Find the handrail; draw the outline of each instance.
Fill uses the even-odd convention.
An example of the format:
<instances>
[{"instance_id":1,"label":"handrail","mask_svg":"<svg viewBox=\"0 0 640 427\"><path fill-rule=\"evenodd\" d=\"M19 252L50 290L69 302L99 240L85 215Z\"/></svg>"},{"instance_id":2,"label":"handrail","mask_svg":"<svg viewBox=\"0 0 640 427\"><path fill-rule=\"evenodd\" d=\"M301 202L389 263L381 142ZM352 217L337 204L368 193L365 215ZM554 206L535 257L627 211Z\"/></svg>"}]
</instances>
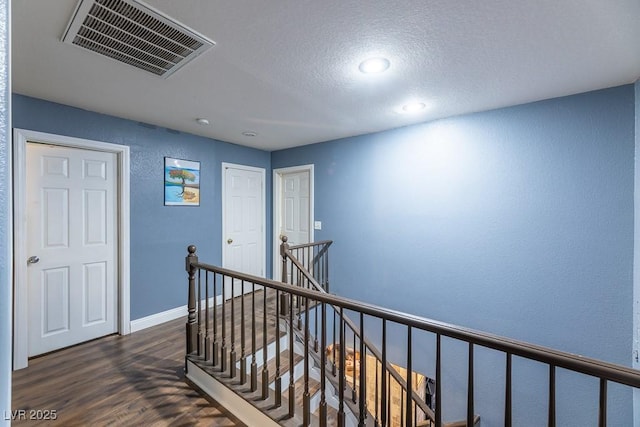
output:
<instances>
[{"instance_id":1,"label":"handrail","mask_svg":"<svg viewBox=\"0 0 640 427\"><path fill-rule=\"evenodd\" d=\"M317 246L324 245L330 246L333 242L332 240L323 240L321 241L315 241L313 242L294 245L289 245L289 250L299 249L307 247ZM287 236L283 236L281 237L285 237Z\"/></svg>"},{"instance_id":2,"label":"handrail","mask_svg":"<svg viewBox=\"0 0 640 427\"><path fill-rule=\"evenodd\" d=\"M324 270L321 266L320 270L324 272L324 276L321 278L317 278L317 280L321 280L320 286L327 292L329 292L328 267L328 250L334 241L330 240L325 240L299 244L295 245L290 245L287 242L288 238L284 235L279 236L283 243L287 243L286 249L290 258L295 257L299 257L299 250L310 249L316 246L320 248L310 261L309 265L316 266L318 261L324 259ZM284 257L284 248L281 243L280 248L281 256ZM309 268L303 268L302 270L309 272ZM316 278L315 273L313 278ZM295 250L295 256L293 255Z\"/></svg>"},{"instance_id":3,"label":"handrail","mask_svg":"<svg viewBox=\"0 0 640 427\"><path fill-rule=\"evenodd\" d=\"M333 242L329 240L293 246L289 246L286 242L286 236L282 236L282 244L281 255L288 258L314 287L316 291L326 294L328 294L324 289L312 276L296 257L292 256L289 250L324 244L329 245ZM345 316L344 321L358 338L363 342L377 360L382 363L383 359L382 355L371 341L362 335L353 321ZM426 404L414 390L410 390L412 399L420 409L432 421L436 418L433 410ZM388 360L385 360L385 369L403 389L408 390L408 386L406 382L391 364Z\"/></svg>"},{"instance_id":4,"label":"handrail","mask_svg":"<svg viewBox=\"0 0 640 427\"><path fill-rule=\"evenodd\" d=\"M225 275L233 278L250 282L302 297L307 297L322 302L401 324L440 335L460 340L554 366L567 369L632 387L640 388L640 371L620 365L594 359L541 346L507 338L414 315L355 300L348 298L292 286L280 282L230 270L193 260L186 260L192 267L203 269Z\"/></svg>"}]
</instances>

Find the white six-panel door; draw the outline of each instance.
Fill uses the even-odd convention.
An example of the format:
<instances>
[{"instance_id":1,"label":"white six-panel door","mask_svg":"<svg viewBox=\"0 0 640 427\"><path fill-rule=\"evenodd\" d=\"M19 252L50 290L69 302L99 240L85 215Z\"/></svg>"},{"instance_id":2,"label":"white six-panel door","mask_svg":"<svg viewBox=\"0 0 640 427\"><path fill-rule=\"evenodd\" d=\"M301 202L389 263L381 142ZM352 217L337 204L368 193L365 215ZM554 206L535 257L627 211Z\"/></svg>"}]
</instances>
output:
<instances>
[{"instance_id":1,"label":"white six-panel door","mask_svg":"<svg viewBox=\"0 0 640 427\"><path fill-rule=\"evenodd\" d=\"M313 164L286 168L275 169L273 175L274 185L273 189L274 199L274 249L273 278L278 281L282 280L281 269L280 245L282 235L287 236L289 246L306 243L313 241L314 230L313 225L313 173L314 169Z\"/></svg>"},{"instance_id":2,"label":"white six-panel door","mask_svg":"<svg viewBox=\"0 0 640 427\"><path fill-rule=\"evenodd\" d=\"M223 267L256 276L264 277L265 252L264 216L265 212L264 189L264 169L229 164L223 163L223 170ZM234 297L252 290L247 286L243 289L240 281L235 282L233 292ZM225 298L230 298L232 294L230 283L225 283Z\"/></svg>"},{"instance_id":3,"label":"white six-panel door","mask_svg":"<svg viewBox=\"0 0 640 427\"><path fill-rule=\"evenodd\" d=\"M281 235L287 235L289 245L296 245L310 242L310 223L309 219L310 211L310 183L309 170L299 172L295 172L282 175L282 202L281 211L282 215L281 224Z\"/></svg>"},{"instance_id":4,"label":"white six-panel door","mask_svg":"<svg viewBox=\"0 0 640 427\"><path fill-rule=\"evenodd\" d=\"M27 144L27 211L28 247L29 357L113 333L117 331L117 227L116 220L117 199L116 154L33 143Z\"/></svg>"}]
</instances>

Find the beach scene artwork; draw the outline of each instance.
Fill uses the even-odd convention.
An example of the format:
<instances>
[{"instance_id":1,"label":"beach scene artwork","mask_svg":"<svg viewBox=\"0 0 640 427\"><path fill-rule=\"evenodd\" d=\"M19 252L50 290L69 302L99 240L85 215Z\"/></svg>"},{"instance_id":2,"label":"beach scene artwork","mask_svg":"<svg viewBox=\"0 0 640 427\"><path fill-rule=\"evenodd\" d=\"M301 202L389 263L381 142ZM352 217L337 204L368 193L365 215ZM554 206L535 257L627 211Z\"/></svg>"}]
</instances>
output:
<instances>
[{"instance_id":1,"label":"beach scene artwork","mask_svg":"<svg viewBox=\"0 0 640 427\"><path fill-rule=\"evenodd\" d=\"M200 162L165 157L164 190L164 204L168 206L199 206L200 202Z\"/></svg>"}]
</instances>

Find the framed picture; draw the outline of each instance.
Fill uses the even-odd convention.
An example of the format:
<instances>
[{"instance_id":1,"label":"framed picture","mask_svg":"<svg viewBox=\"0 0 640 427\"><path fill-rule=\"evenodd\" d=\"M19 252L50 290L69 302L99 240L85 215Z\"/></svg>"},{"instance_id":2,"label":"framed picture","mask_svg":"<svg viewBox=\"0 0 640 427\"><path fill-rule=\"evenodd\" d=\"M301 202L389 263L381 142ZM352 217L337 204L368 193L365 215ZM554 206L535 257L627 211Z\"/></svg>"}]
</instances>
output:
<instances>
[{"instance_id":1,"label":"framed picture","mask_svg":"<svg viewBox=\"0 0 640 427\"><path fill-rule=\"evenodd\" d=\"M164 157L164 206L200 206L200 162Z\"/></svg>"}]
</instances>

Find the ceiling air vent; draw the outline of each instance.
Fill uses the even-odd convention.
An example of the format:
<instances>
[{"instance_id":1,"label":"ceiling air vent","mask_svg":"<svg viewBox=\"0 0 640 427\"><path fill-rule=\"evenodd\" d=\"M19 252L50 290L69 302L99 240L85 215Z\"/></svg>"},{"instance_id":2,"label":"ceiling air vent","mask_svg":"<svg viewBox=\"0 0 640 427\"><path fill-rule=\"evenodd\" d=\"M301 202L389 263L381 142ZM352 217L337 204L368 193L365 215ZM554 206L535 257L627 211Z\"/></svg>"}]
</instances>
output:
<instances>
[{"instance_id":1,"label":"ceiling air vent","mask_svg":"<svg viewBox=\"0 0 640 427\"><path fill-rule=\"evenodd\" d=\"M75 45L109 57L165 78L172 74L194 58L213 46L214 42L136 0L81 0L78 5L63 37L63 42Z\"/></svg>"}]
</instances>

